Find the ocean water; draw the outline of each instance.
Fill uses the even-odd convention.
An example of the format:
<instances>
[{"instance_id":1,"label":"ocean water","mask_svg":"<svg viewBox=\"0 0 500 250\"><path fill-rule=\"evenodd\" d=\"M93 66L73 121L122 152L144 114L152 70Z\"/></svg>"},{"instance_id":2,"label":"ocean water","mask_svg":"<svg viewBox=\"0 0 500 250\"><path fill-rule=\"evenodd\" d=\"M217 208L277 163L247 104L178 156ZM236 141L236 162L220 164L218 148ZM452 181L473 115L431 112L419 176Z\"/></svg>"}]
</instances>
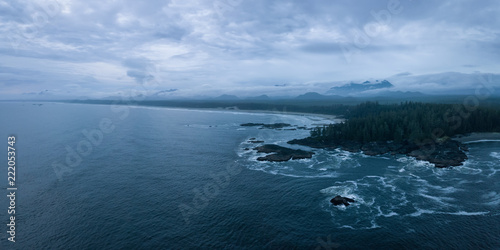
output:
<instances>
[{"instance_id":1,"label":"ocean water","mask_svg":"<svg viewBox=\"0 0 500 250\"><path fill-rule=\"evenodd\" d=\"M469 158L463 166L447 169L438 169L429 164L402 155L371 157L343 151L312 149L315 153L312 159L278 163L258 162L256 151L246 149L260 145L247 142L251 138L285 146L287 140L307 137L309 130L293 129L299 126L311 127L333 121L312 115L266 114L240 112L187 110L163 108L51 103L0 103L0 129L5 150L8 136L16 135L16 243L8 242L7 160L5 156L0 179L3 194L0 199L1 249L302 249L368 248L404 249L418 248L441 249L500 249L500 142L488 141L469 144ZM263 123L285 122L296 126L281 130L263 129L239 126L246 122ZM336 195L352 197L357 201L348 207L330 205L329 200ZM311 149L295 145L292 148Z\"/></svg>"}]
</instances>

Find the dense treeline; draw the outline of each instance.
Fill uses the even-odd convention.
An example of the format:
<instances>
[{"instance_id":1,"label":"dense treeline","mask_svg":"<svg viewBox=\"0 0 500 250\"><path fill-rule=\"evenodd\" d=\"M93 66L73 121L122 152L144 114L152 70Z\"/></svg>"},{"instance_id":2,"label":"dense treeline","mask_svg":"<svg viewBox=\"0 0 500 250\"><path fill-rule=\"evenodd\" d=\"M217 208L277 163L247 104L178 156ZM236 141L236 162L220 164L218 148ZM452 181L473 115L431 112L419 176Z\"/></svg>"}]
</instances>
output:
<instances>
[{"instance_id":1,"label":"dense treeline","mask_svg":"<svg viewBox=\"0 0 500 250\"><path fill-rule=\"evenodd\" d=\"M445 104L437 104L408 102L390 105L381 105L376 102L366 102L350 108L346 111L345 117L349 119L342 123L319 127L311 131L311 137L324 141L356 141L360 142L381 141L394 141L399 142L404 140L408 140L414 142L420 140L441 138L447 136L451 136L473 132L500 132L500 109L496 108Z\"/></svg>"}]
</instances>

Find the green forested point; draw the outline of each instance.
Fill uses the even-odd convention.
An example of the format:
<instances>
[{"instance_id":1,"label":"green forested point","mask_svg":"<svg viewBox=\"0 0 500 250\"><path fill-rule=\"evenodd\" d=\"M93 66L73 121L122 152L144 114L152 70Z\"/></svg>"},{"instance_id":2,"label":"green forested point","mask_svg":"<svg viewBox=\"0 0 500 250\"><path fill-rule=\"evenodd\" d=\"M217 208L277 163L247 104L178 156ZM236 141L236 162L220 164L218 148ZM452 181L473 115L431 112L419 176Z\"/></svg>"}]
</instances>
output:
<instances>
[{"instance_id":1,"label":"green forested point","mask_svg":"<svg viewBox=\"0 0 500 250\"><path fill-rule=\"evenodd\" d=\"M331 124L326 126L314 128L311 132L311 137L324 141L356 141L360 142L383 141L393 141L400 142L404 140L408 140L414 142L421 140L430 139L434 140L445 137L451 137L458 134L462 134L474 132L500 132L500 109L489 107L442 104L421 103L415 102L406 102L398 104L386 105L382 105L376 102L366 102L352 107L344 113L347 120L338 124Z\"/></svg>"}]
</instances>

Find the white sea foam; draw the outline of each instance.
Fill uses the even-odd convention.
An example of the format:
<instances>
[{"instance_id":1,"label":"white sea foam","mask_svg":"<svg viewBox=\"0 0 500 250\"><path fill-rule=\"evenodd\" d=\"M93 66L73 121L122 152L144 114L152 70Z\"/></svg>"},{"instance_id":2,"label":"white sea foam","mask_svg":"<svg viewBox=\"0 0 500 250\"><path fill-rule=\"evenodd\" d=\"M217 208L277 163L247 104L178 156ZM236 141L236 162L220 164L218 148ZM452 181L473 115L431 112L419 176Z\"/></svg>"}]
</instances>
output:
<instances>
[{"instance_id":1,"label":"white sea foam","mask_svg":"<svg viewBox=\"0 0 500 250\"><path fill-rule=\"evenodd\" d=\"M469 216L482 215L488 214L490 213L489 211L481 212L471 212L460 211L451 213L446 213L444 214L457 215Z\"/></svg>"},{"instance_id":2,"label":"white sea foam","mask_svg":"<svg viewBox=\"0 0 500 250\"><path fill-rule=\"evenodd\" d=\"M436 213L436 211L424 209L416 208L417 210L416 212L409 214L409 216L416 217L421 216L423 214L432 214Z\"/></svg>"},{"instance_id":3,"label":"white sea foam","mask_svg":"<svg viewBox=\"0 0 500 250\"><path fill-rule=\"evenodd\" d=\"M500 171L500 169L497 169L493 167L490 167L489 171L490 169L491 173L486 176L489 177L490 177L494 175L498 172Z\"/></svg>"},{"instance_id":4,"label":"white sea foam","mask_svg":"<svg viewBox=\"0 0 500 250\"><path fill-rule=\"evenodd\" d=\"M338 228L346 228L350 229L355 230L355 228L351 226L347 225L343 225Z\"/></svg>"},{"instance_id":5,"label":"white sea foam","mask_svg":"<svg viewBox=\"0 0 500 250\"><path fill-rule=\"evenodd\" d=\"M380 228L380 226L376 223L375 219L373 219L369 222L371 222L371 226L369 227L362 227L359 229L373 229Z\"/></svg>"},{"instance_id":6,"label":"white sea foam","mask_svg":"<svg viewBox=\"0 0 500 250\"><path fill-rule=\"evenodd\" d=\"M352 227L354 226L348 225L342 225L337 228L346 228L354 230L366 230L380 228L380 226L376 223L375 219L372 219L370 222L370 226Z\"/></svg>"},{"instance_id":7,"label":"white sea foam","mask_svg":"<svg viewBox=\"0 0 500 250\"><path fill-rule=\"evenodd\" d=\"M496 191L492 191L488 193L483 195L482 196L483 200L484 199L489 201L484 204L491 206L496 206L500 205L500 193L494 192Z\"/></svg>"},{"instance_id":8,"label":"white sea foam","mask_svg":"<svg viewBox=\"0 0 500 250\"><path fill-rule=\"evenodd\" d=\"M448 215L467 216L476 216L485 215L490 213L489 211L469 212L464 211L450 212L443 212L431 210L417 208L416 207L417 211L408 215L408 216L415 217L422 216L420 215L427 214L443 214Z\"/></svg>"},{"instance_id":9,"label":"white sea foam","mask_svg":"<svg viewBox=\"0 0 500 250\"><path fill-rule=\"evenodd\" d=\"M452 206L453 205L449 203L445 201L447 201L451 202L455 200L454 198L447 197L443 197L433 196L421 193L422 194L418 194L421 196L432 200L443 205L450 206Z\"/></svg>"},{"instance_id":10,"label":"white sea foam","mask_svg":"<svg viewBox=\"0 0 500 250\"><path fill-rule=\"evenodd\" d=\"M479 140L464 142L464 144L478 143L485 142L500 142L500 140L492 139L482 139L484 140Z\"/></svg>"},{"instance_id":11,"label":"white sea foam","mask_svg":"<svg viewBox=\"0 0 500 250\"><path fill-rule=\"evenodd\" d=\"M469 161L468 163L461 166L458 166L454 168L455 170L460 172L461 173L471 175L475 175L480 174L483 172L482 169L478 168L475 168L471 166L477 166L477 164L472 165ZM470 165L471 167L469 167Z\"/></svg>"},{"instance_id":12,"label":"white sea foam","mask_svg":"<svg viewBox=\"0 0 500 250\"><path fill-rule=\"evenodd\" d=\"M492 157L500 160L500 152L491 152L490 155Z\"/></svg>"},{"instance_id":13,"label":"white sea foam","mask_svg":"<svg viewBox=\"0 0 500 250\"><path fill-rule=\"evenodd\" d=\"M357 188L357 183L353 181L350 181L346 183L347 185L332 186L324 189L320 190L321 193L326 194L332 195L334 194L344 196L351 198L355 195L355 192L354 192Z\"/></svg>"},{"instance_id":14,"label":"white sea foam","mask_svg":"<svg viewBox=\"0 0 500 250\"><path fill-rule=\"evenodd\" d=\"M377 216L379 216L390 217L400 215L397 213L392 211L388 212L390 213L384 214L382 211L380 206L375 207L377 208L378 212L379 212Z\"/></svg>"},{"instance_id":15,"label":"white sea foam","mask_svg":"<svg viewBox=\"0 0 500 250\"><path fill-rule=\"evenodd\" d=\"M266 162L258 161L247 165L249 169L263 172L274 175L279 175L297 178L335 178L339 176L337 172L329 170L325 171L310 171L298 170L295 168L301 168L301 164L293 166L284 165L283 163L272 163ZM255 156L256 159L259 156Z\"/></svg>"},{"instance_id":16,"label":"white sea foam","mask_svg":"<svg viewBox=\"0 0 500 250\"><path fill-rule=\"evenodd\" d=\"M393 181L394 179L385 176L369 175L357 180L338 181L332 186L320 190L321 193L325 194L325 198L321 203L324 211L328 212L335 218L335 223L340 227L355 229L371 229L380 227L377 223L377 217L397 217L401 215L396 210L404 206L407 206L408 202L405 192L397 187ZM331 205L329 201L332 197L337 195L350 198L355 200L350 206L346 207L342 205L338 206ZM340 213L348 213L358 218L355 222L342 220L346 217L338 214Z\"/></svg>"},{"instance_id":17,"label":"white sea foam","mask_svg":"<svg viewBox=\"0 0 500 250\"><path fill-rule=\"evenodd\" d=\"M403 167L404 170L400 172L402 172L408 170L412 170L410 171L417 170L432 168L435 168L434 164L430 163L426 161L418 160L414 157L408 156L404 156L396 159L396 161L402 163Z\"/></svg>"},{"instance_id":18,"label":"white sea foam","mask_svg":"<svg viewBox=\"0 0 500 250\"><path fill-rule=\"evenodd\" d=\"M410 160L412 159L409 157L400 157L396 159L397 161L402 163L406 163Z\"/></svg>"},{"instance_id":19,"label":"white sea foam","mask_svg":"<svg viewBox=\"0 0 500 250\"><path fill-rule=\"evenodd\" d=\"M322 210L331 214L336 227L347 228L355 230L378 228L378 224L388 220L399 220L407 216L415 217L428 214L444 214L452 216L484 216L489 208L484 206L500 206L500 194L492 191L477 203L483 207L469 207L460 202L457 193L468 190L467 186L484 181L481 177L493 176L499 171L496 159L500 159L500 152L491 152L488 161L479 161L473 156L461 166L443 169L435 168L434 164L411 157L405 156L375 158L387 161L387 166L383 175L376 169L366 169L370 174L359 179L339 180L338 177L351 176L353 172L348 169L361 166L359 162L368 162L372 160L362 154L339 150L312 149L302 146L285 144L291 139L300 138L296 135L306 135L309 131L299 130L292 131L256 130L260 132L250 136L266 142L296 149L312 150L316 153L311 159L293 160L286 162L260 162L255 159L266 154L259 154L254 150L242 150L259 145L247 143L248 139L240 145L239 156L245 159L248 168L270 174L299 178L328 178L333 180L331 186L321 189L320 193L324 195L320 202ZM349 206L333 206L329 200L337 195L352 198L356 201ZM306 126L317 122L305 117L300 117L292 123L290 119L282 121L300 126ZM472 181L463 175L476 175Z\"/></svg>"},{"instance_id":20,"label":"white sea foam","mask_svg":"<svg viewBox=\"0 0 500 250\"><path fill-rule=\"evenodd\" d=\"M423 188L424 187L431 188L438 192L449 194L454 193L461 190L462 189L458 189L452 186L442 187L444 186L434 185L430 184L428 181L419 177L418 178L416 181L422 183Z\"/></svg>"},{"instance_id":21,"label":"white sea foam","mask_svg":"<svg viewBox=\"0 0 500 250\"><path fill-rule=\"evenodd\" d=\"M256 159L267 154L263 153L258 153L254 150L247 150L263 144L274 144L295 149L299 149L312 150L304 147L293 145L294 146L286 145L286 141L281 138L274 138L270 139L260 133L258 136L249 136L245 141L241 142L239 147L236 152L238 156L247 159L247 164L246 165L249 169L263 171L275 175L279 175L309 178L318 178L337 177L339 176L336 171L342 168L348 168L359 167L360 165L354 157L350 153L342 151L314 150L315 154L312 158L306 159L292 160L285 162L265 162L259 161ZM265 141L264 143L249 143L250 138L257 138L254 140Z\"/></svg>"}]
</instances>

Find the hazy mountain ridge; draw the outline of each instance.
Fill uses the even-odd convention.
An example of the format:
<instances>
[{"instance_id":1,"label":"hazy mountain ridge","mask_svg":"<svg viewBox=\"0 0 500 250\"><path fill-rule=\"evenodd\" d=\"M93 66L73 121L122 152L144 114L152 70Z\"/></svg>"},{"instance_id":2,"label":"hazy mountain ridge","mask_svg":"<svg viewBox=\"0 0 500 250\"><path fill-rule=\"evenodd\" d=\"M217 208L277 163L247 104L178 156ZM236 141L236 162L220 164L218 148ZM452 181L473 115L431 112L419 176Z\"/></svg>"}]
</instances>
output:
<instances>
[{"instance_id":1,"label":"hazy mountain ridge","mask_svg":"<svg viewBox=\"0 0 500 250\"><path fill-rule=\"evenodd\" d=\"M263 101L267 100L284 99L317 100L338 99L342 97L359 97L363 98L382 97L406 97L410 98L431 95L474 95L478 88L482 88L483 92L487 91L492 95L496 96L500 94L497 89L500 85L500 74L484 73L473 73L445 72L432 74L416 75L409 72L405 72L388 77L384 80L376 80L372 78L366 81L337 81L288 84L281 87L263 86L247 92L225 91L226 90L214 91L205 95L185 95L186 90L173 88L169 89L146 90L139 88L125 89L115 94L101 97L95 97L83 95L70 95L70 93L61 93L56 90L45 89L38 92L27 92L17 96L11 95L3 100L59 100L82 99L120 100L134 94L144 100L210 100L231 101L258 100Z\"/></svg>"},{"instance_id":2,"label":"hazy mountain ridge","mask_svg":"<svg viewBox=\"0 0 500 250\"><path fill-rule=\"evenodd\" d=\"M343 95L350 95L357 94L361 92L372 90L382 89L386 89L394 87L394 85L389 82L390 81L384 80L380 82L377 80L373 83L369 81L366 81L362 83L356 83L352 82L348 84L343 85L330 88L326 93L330 94Z\"/></svg>"}]
</instances>

